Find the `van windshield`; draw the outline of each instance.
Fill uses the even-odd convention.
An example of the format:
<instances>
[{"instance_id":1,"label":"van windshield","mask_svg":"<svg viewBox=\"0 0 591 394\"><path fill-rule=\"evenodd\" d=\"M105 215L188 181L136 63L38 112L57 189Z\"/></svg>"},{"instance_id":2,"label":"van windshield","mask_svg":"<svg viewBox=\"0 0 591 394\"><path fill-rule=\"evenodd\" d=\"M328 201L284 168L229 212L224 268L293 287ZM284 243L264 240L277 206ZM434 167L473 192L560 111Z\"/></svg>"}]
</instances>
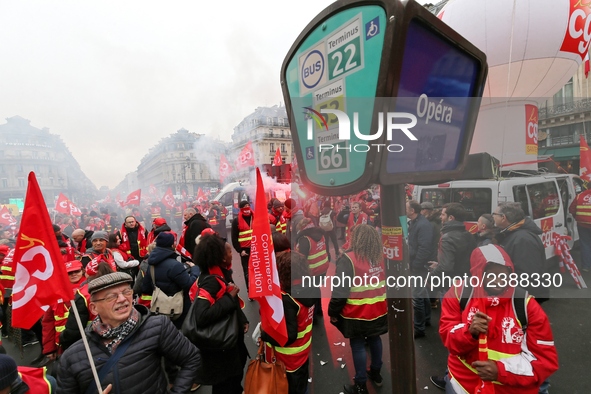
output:
<instances>
[{"instance_id":1,"label":"van windshield","mask_svg":"<svg viewBox=\"0 0 591 394\"><path fill-rule=\"evenodd\" d=\"M435 209L441 209L444 204L455 202L462 203L468 214L466 221L477 221L480 216L486 213L490 214L492 206L492 189L488 188L426 188L421 191L420 202L429 202L433 203Z\"/></svg>"}]
</instances>

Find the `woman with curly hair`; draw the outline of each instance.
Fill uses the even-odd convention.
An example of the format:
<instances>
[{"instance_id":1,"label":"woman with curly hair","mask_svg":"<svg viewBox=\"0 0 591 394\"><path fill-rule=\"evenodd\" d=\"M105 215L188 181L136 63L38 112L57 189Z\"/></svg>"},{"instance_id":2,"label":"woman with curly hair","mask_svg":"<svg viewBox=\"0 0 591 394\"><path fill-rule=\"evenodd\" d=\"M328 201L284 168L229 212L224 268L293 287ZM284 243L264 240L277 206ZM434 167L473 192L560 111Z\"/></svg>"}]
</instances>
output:
<instances>
[{"instance_id":1,"label":"woman with curly hair","mask_svg":"<svg viewBox=\"0 0 591 394\"><path fill-rule=\"evenodd\" d=\"M232 313L238 313L239 323L245 334L248 330L248 321L241 309L238 293L240 289L233 283L231 265L232 267L232 247L215 232L214 234L202 234L199 241L194 250L193 259L201 270L197 283L198 290L193 312L189 317L195 318L195 327L206 327ZM212 385L212 394L240 394L244 391L241 382L248 352L244 342L244 336L240 335L234 347L227 349L201 349L202 367L198 372L197 383L208 385Z\"/></svg>"},{"instance_id":2,"label":"woman with curly hair","mask_svg":"<svg viewBox=\"0 0 591 394\"><path fill-rule=\"evenodd\" d=\"M385 277L385 272L382 255L382 246L381 239L375 228L366 224L361 224L353 227L351 234L351 250L340 256L336 263L336 269L335 276L344 279L341 287L334 288L328 309L328 314L333 324L339 329L345 338L349 338L352 352L355 370L354 385L345 385L345 393L350 394L367 393L366 381L368 377L379 387L383 384L380 372L382 365L382 344L380 336L388 331L387 322L387 311ZM366 371L367 356L365 346L366 342L369 346L371 357L370 369Z\"/></svg>"}]
</instances>

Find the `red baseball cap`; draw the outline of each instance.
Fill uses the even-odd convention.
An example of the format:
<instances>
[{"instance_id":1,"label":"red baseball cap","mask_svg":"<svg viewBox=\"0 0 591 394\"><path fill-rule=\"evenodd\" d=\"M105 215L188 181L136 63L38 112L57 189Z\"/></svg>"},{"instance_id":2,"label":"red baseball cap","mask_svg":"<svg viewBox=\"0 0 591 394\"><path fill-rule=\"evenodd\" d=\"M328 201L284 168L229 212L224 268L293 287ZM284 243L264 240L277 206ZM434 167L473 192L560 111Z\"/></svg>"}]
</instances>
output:
<instances>
[{"instance_id":1,"label":"red baseball cap","mask_svg":"<svg viewBox=\"0 0 591 394\"><path fill-rule=\"evenodd\" d=\"M166 220L164 218L160 217L159 218L155 218L153 222L156 226L161 226L165 224L166 224Z\"/></svg>"},{"instance_id":2,"label":"red baseball cap","mask_svg":"<svg viewBox=\"0 0 591 394\"><path fill-rule=\"evenodd\" d=\"M65 263L67 273L68 272L78 271L82 269L82 264L80 261L76 260L72 260Z\"/></svg>"}]
</instances>

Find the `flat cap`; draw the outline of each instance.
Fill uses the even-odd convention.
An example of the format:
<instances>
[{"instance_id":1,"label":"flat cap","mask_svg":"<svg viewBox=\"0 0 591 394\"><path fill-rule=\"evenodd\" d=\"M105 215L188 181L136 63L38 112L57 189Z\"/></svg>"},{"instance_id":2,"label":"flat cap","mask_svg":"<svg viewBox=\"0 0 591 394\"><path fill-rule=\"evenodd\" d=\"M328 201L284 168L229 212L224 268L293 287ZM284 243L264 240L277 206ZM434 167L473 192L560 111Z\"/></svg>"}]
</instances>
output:
<instances>
[{"instance_id":1,"label":"flat cap","mask_svg":"<svg viewBox=\"0 0 591 394\"><path fill-rule=\"evenodd\" d=\"M88 290L91 295L99 291L121 284L128 283L132 283L133 281L132 277L126 273L120 272L115 272L103 275L89 282L88 286Z\"/></svg>"},{"instance_id":2,"label":"flat cap","mask_svg":"<svg viewBox=\"0 0 591 394\"><path fill-rule=\"evenodd\" d=\"M434 209L434 205L430 202L424 202L420 204L421 208L424 209L432 210Z\"/></svg>"}]
</instances>

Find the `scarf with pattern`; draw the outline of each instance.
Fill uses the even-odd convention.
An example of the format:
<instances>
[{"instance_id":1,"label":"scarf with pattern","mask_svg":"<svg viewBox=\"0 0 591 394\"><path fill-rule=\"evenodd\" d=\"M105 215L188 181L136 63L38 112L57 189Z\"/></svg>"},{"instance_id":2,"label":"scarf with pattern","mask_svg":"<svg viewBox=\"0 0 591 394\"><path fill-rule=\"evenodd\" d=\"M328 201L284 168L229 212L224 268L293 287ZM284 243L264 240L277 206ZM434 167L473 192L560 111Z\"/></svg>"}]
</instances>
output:
<instances>
[{"instance_id":1,"label":"scarf with pattern","mask_svg":"<svg viewBox=\"0 0 591 394\"><path fill-rule=\"evenodd\" d=\"M100 316L97 316L92 323L92 330L100 336L103 343L112 355L121 341L131 333L139 321L140 314L136 309L132 307L132 311L129 318L122 324L117 327L113 327L108 324L101 321Z\"/></svg>"}]
</instances>

